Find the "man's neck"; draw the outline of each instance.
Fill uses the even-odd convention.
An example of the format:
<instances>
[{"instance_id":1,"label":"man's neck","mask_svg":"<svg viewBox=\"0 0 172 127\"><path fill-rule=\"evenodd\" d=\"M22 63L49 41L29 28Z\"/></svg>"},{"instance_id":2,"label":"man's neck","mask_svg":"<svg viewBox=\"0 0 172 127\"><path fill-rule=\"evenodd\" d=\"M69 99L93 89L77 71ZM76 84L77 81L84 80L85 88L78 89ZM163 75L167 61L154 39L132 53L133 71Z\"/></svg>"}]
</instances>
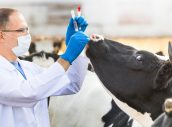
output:
<instances>
[{"instance_id":1,"label":"man's neck","mask_svg":"<svg viewBox=\"0 0 172 127\"><path fill-rule=\"evenodd\" d=\"M7 59L7 60L11 62L16 61L17 57L16 56L12 51L13 50L9 50L11 49L4 47L3 45L1 46L0 47L0 55Z\"/></svg>"},{"instance_id":2,"label":"man's neck","mask_svg":"<svg viewBox=\"0 0 172 127\"><path fill-rule=\"evenodd\" d=\"M17 59L18 58L14 55L8 55L0 54L0 55L4 57L10 62L16 61Z\"/></svg>"}]
</instances>

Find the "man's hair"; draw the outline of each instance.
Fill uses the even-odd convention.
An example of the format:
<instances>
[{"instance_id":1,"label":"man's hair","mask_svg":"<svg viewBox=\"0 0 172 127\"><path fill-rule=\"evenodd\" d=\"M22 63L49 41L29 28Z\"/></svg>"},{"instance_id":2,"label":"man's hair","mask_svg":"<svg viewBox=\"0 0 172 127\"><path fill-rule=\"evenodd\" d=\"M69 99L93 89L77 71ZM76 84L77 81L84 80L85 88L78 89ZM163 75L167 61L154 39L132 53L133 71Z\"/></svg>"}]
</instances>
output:
<instances>
[{"instance_id":1,"label":"man's hair","mask_svg":"<svg viewBox=\"0 0 172 127\"><path fill-rule=\"evenodd\" d=\"M12 13L17 12L19 12L15 9L9 8L0 8L0 29L4 29L9 21L9 17Z\"/></svg>"}]
</instances>

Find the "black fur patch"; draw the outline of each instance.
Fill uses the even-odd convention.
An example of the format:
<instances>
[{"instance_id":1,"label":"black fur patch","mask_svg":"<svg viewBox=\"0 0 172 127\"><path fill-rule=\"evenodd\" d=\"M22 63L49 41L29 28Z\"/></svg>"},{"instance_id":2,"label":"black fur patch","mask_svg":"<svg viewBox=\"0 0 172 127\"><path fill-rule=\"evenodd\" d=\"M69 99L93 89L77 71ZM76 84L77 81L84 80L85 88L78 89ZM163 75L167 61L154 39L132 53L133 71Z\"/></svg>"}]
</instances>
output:
<instances>
[{"instance_id":1,"label":"black fur patch","mask_svg":"<svg viewBox=\"0 0 172 127\"><path fill-rule=\"evenodd\" d=\"M158 72L155 80L155 84L154 89L159 90L166 88L168 84L168 82L170 79L171 77L172 79L172 63L169 61L168 61L164 63L161 67Z\"/></svg>"}]
</instances>

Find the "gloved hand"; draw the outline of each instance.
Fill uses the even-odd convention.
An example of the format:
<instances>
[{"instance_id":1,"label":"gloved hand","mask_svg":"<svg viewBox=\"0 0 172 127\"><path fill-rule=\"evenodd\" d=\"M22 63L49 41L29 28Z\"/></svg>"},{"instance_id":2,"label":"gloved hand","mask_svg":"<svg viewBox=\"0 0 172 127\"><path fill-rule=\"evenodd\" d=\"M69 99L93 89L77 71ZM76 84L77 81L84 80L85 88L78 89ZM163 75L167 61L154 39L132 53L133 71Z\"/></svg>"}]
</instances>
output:
<instances>
[{"instance_id":1,"label":"gloved hand","mask_svg":"<svg viewBox=\"0 0 172 127\"><path fill-rule=\"evenodd\" d=\"M70 39L73 34L76 33L75 30L73 22L73 18L71 18L69 22L69 23L66 34L66 46L67 46ZM87 29L86 28L88 25L87 21L83 18L85 17L79 16L81 17L75 17L76 23L77 21L78 28L82 28L80 29L78 30L83 32Z\"/></svg>"},{"instance_id":2,"label":"gloved hand","mask_svg":"<svg viewBox=\"0 0 172 127\"><path fill-rule=\"evenodd\" d=\"M63 58L65 60L67 60L70 64L77 58L84 48L89 41L91 39L81 31L79 31L77 32L73 35L72 35L70 40L69 41L67 48L64 54L59 57Z\"/></svg>"}]
</instances>

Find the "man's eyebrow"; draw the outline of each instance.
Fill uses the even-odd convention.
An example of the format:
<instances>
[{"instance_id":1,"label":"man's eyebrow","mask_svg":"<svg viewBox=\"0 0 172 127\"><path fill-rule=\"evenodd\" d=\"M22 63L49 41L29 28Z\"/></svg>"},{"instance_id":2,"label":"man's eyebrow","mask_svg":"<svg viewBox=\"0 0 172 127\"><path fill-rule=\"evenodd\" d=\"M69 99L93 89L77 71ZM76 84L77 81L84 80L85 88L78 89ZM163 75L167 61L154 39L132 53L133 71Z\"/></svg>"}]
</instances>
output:
<instances>
[{"instance_id":1,"label":"man's eyebrow","mask_svg":"<svg viewBox=\"0 0 172 127\"><path fill-rule=\"evenodd\" d=\"M24 32L29 30L29 28L27 27L23 27L25 28L21 28L14 30L10 30L6 29L4 30L0 30L3 32L23 32L24 30Z\"/></svg>"}]
</instances>

